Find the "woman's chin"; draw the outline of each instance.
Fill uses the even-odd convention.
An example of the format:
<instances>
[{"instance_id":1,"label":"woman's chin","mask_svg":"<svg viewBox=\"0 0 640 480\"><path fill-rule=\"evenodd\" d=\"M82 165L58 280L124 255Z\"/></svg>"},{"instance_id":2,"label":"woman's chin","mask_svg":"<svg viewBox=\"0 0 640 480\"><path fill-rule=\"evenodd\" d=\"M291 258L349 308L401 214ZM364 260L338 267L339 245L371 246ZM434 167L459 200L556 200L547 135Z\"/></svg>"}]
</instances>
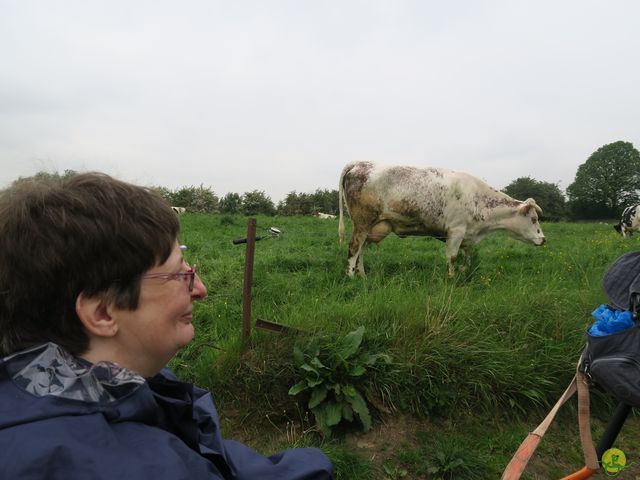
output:
<instances>
[{"instance_id":1,"label":"woman's chin","mask_svg":"<svg viewBox=\"0 0 640 480\"><path fill-rule=\"evenodd\" d=\"M194 339L195 335L195 331L194 327L192 323L182 325L179 333L178 342L180 348L181 348L187 345Z\"/></svg>"}]
</instances>

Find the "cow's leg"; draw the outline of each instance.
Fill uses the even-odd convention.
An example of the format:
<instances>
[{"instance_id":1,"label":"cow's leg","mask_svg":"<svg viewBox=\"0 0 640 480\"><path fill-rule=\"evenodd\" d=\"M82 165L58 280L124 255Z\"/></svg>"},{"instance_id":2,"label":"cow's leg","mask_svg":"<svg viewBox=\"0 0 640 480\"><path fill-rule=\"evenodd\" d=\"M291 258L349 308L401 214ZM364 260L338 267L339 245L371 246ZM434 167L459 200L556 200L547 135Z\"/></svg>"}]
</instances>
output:
<instances>
[{"instance_id":1,"label":"cow's leg","mask_svg":"<svg viewBox=\"0 0 640 480\"><path fill-rule=\"evenodd\" d=\"M356 272L361 276L365 276L363 264L363 250L366 243L367 233L368 232L359 230L353 232L349 243L349 247L347 271L347 276L353 277Z\"/></svg>"},{"instance_id":2,"label":"cow's leg","mask_svg":"<svg viewBox=\"0 0 640 480\"><path fill-rule=\"evenodd\" d=\"M377 247L381 241L392 231L392 225L387 221L381 221L372 227L366 237L366 240L358 256L356 264L356 273L361 276L365 276L363 257L364 250L369 243L375 243Z\"/></svg>"},{"instance_id":3,"label":"cow's leg","mask_svg":"<svg viewBox=\"0 0 640 480\"><path fill-rule=\"evenodd\" d=\"M446 242L446 256L448 269L448 273L451 278L455 273L455 261L461 244L464 237L463 234L457 233L449 230L448 236Z\"/></svg>"},{"instance_id":4,"label":"cow's leg","mask_svg":"<svg viewBox=\"0 0 640 480\"><path fill-rule=\"evenodd\" d=\"M370 243L374 243L378 244L392 231L392 227L390 223L386 221L376 223L374 226L365 230L357 229L352 235L349 246L349 250L347 274L352 277L356 274L360 276L365 276L364 264L363 259L365 247Z\"/></svg>"},{"instance_id":5,"label":"cow's leg","mask_svg":"<svg viewBox=\"0 0 640 480\"><path fill-rule=\"evenodd\" d=\"M470 269L472 262L472 257L474 253L473 249L473 245L468 245L470 244L465 245L464 242L460 245L460 250L463 254L463 265L459 269L462 273Z\"/></svg>"},{"instance_id":6,"label":"cow's leg","mask_svg":"<svg viewBox=\"0 0 640 480\"><path fill-rule=\"evenodd\" d=\"M357 274L362 277L366 276L364 269L364 263L363 259L364 255L364 249L365 249L367 245L366 241L365 243L360 252L360 253L357 258L355 269Z\"/></svg>"}]
</instances>

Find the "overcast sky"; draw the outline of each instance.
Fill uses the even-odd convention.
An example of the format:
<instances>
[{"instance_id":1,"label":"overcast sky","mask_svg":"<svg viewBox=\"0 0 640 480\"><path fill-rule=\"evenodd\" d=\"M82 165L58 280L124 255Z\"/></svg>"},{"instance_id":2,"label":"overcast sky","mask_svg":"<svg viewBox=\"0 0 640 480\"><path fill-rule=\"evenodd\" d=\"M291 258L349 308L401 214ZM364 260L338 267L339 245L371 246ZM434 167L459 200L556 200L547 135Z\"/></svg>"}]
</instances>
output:
<instances>
[{"instance_id":1,"label":"overcast sky","mask_svg":"<svg viewBox=\"0 0 640 480\"><path fill-rule=\"evenodd\" d=\"M99 170L131 182L172 188L204 184L219 194L263 190L277 203L290 191L311 192L318 188L336 189L341 168L354 159L465 170L499 189L522 175L558 184L564 190L574 179L577 167L602 145L623 139L640 148L640 2L633 0L448 0L172 0L0 0L0 189L15 179L38 171Z\"/></svg>"}]
</instances>

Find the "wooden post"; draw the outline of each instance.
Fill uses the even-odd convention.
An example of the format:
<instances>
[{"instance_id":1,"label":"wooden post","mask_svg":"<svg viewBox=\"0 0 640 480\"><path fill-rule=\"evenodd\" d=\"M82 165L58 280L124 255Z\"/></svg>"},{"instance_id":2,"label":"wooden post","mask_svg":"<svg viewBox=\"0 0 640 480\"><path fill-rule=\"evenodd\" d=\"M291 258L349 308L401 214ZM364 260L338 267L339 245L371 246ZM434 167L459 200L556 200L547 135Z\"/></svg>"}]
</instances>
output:
<instances>
[{"instance_id":1,"label":"wooden post","mask_svg":"<svg viewBox=\"0 0 640 480\"><path fill-rule=\"evenodd\" d=\"M243 299L243 315L242 338L243 342L249 339L251 331L251 294L253 271L254 256L256 237L256 218L249 218L247 229L246 245L245 268L244 278Z\"/></svg>"}]
</instances>

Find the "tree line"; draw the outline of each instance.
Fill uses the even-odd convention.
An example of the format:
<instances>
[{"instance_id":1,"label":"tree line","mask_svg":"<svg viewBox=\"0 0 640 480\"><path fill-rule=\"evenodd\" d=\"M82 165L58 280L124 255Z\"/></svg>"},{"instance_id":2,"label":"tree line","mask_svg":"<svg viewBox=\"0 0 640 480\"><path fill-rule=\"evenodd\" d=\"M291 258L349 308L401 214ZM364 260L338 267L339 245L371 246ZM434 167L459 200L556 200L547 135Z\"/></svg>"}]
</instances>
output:
<instances>
[{"instance_id":1,"label":"tree line","mask_svg":"<svg viewBox=\"0 0 640 480\"><path fill-rule=\"evenodd\" d=\"M515 179L501 191L519 200L533 197L543 210L541 219L545 221L610 219L619 217L625 207L640 203L640 153L630 142L618 141L603 146L590 155L586 161L578 167L574 181L563 192L557 184L537 180L528 176ZM171 205L185 207L187 211L197 213L220 213L254 215L311 215L317 212L338 214L338 190L318 189L314 193L289 192L284 199L275 204L264 191L254 190L242 194L231 192L220 198L212 189L201 184L200 186L187 186L172 190L161 186L151 187ZM32 177L20 178L15 181L23 181L33 178L63 178L77 173L72 170L65 170L63 174L39 172Z\"/></svg>"},{"instance_id":2,"label":"tree line","mask_svg":"<svg viewBox=\"0 0 640 480\"><path fill-rule=\"evenodd\" d=\"M152 187L169 203L174 206L184 206L187 211L201 213L219 213L253 215L309 215L319 212L336 214L338 209L338 190L317 189L314 193L299 193L295 191L288 193L285 199L275 204L264 191L254 190L242 194L230 192L220 198L209 188L201 185L197 187L183 187L174 191L161 187Z\"/></svg>"}]
</instances>

